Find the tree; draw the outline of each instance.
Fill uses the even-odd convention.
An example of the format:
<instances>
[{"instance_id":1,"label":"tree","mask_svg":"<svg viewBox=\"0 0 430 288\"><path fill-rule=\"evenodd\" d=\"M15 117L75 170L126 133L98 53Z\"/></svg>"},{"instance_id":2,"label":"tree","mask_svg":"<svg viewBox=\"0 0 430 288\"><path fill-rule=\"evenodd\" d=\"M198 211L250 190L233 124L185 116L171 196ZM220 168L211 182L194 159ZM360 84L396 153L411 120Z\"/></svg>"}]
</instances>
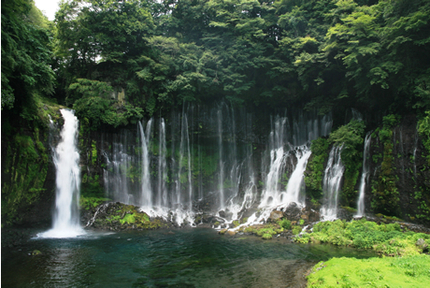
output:
<instances>
[{"instance_id":1,"label":"tree","mask_svg":"<svg viewBox=\"0 0 430 288\"><path fill-rule=\"evenodd\" d=\"M2 100L1 109L14 110L17 114L22 113L23 108L30 107L33 100L33 93L50 94L53 92L54 74L49 64L51 55L50 46L50 33L47 28L49 27L46 20L35 7L33 2L29 0L20 0L16 1L3 1L2 8L1 34L2 42L1 48L2 52L2 85L1 89L2 95Z\"/></svg>"}]
</instances>

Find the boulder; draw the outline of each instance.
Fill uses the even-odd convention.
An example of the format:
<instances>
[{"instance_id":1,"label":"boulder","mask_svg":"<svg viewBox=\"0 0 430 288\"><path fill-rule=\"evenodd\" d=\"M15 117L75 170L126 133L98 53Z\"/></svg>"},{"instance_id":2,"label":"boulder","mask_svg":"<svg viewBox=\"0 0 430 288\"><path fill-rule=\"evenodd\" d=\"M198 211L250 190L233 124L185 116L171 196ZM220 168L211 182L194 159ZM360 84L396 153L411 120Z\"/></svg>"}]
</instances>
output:
<instances>
[{"instance_id":1,"label":"boulder","mask_svg":"<svg viewBox=\"0 0 430 288\"><path fill-rule=\"evenodd\" d=\"M421 238L419 239L418 239L415 245L423 251L426 251L424 250L428 249L428 245L425 241L425 240Z\"/></svg>"},{"instance_id":2,"label":"boulder","mask_svg":"<svg viewBox=\"0 0 430 288\"><path fill-rule=\"evenodd\" d=\"M269 220L271 222L277 222L277 220L281 219L283 216L283 212L281 211L273 210L270 215Z\"/></svg>"},{"instance_id":3,"label":"boulder","mask_svg":"<svg viewBox=\"0 0 430 288\"><path fill-rule=\"evenodd\" d=\"M301 211L301 210L295 202L294 202L290 204L289 205L284 211L284 217L285 217L290 220L294 220L296 221L300 219Z\"/></svg>"}]
</instances>

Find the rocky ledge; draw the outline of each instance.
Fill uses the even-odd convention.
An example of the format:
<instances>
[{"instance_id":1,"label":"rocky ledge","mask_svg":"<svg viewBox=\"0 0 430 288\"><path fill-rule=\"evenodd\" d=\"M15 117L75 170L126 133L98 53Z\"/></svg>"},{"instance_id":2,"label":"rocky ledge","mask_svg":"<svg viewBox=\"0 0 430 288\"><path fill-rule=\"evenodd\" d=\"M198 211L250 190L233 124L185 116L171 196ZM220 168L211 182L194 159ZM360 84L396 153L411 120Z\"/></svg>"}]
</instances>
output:
<instances>
[{"instance_id":1,"label":"rocky ledge","mask_svg":"<svg viewBox=\"0 0 430 288\"><path fill-rule=\"evenodd\" d=\"M142 211L138 207L117 202L108 202L100 205L82 215L82 220L85 224L85 228L91 228L114 231L131 230L150 230L162 228L168 228L172 226L171 222L167 221L160 217L151 218L148 214Z\"/></svg>"}]
</instances>

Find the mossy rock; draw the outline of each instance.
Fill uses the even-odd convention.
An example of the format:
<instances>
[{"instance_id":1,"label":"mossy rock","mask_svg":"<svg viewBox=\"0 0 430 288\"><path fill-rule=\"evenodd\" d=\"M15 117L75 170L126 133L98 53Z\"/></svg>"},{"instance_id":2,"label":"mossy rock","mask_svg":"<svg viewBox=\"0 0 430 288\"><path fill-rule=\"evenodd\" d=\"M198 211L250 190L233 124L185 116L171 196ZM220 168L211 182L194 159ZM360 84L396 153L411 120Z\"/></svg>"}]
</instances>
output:
<instances>
[{"instance_id":1,"label":"mossy rock","mask_svg":"<svg viewBox=\"0 0 430 288\"><path fill-rule=\"evenodd\" d=\"M160 218L151 219L145 212L139 211L138 207L131 205L126 205L118 202L116 203L110 203L102 204L95 209L94 213L97 213L97 218L90 226L97 228L112 230L128 230L132 229L143 230L151 230L170 227L172 224Z\"/></svg>"},{"instance_id":2,"label":"mossy rock","mask_svg":"<svg viewBox=\"0 0 430 288\"><path fill-rule=\"evenodd\" d=\"M262 239L267 240L271 240L273 236L271 235L273 234L267 233L262 235Z\"/></svg>"}]
</instances>

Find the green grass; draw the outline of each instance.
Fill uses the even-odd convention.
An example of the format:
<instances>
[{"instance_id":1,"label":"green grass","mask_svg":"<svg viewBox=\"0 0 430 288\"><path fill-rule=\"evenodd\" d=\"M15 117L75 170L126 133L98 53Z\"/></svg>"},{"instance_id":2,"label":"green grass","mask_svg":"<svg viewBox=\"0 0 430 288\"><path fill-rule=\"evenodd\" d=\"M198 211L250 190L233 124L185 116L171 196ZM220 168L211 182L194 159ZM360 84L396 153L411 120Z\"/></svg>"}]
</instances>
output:
<instances>
[{"instance_id":1,"label":"green grass","mask_svg":"<svg viewBox=\"0 0 430 288\"><path fill-rule=\"evenodd\" d=\"M409 231L402 231L400 224L396 223L378 225L377 223L361 219L362 220L348 222L341 220L337 220L333 222L321 222L314 225L312 233L305 234L300 237L296 237L296 242L303 243L328 243L340 246L348 246L363 249L371 249L381 254L391 256L400 256L417 255L423 252L422 249L415 245L418 239L423 238L426 243L430 245L430 235L422 233L416 233Z\"/></svg>"},{"instance_id":2,"label":"green grass","mask_svg":"<svg viewBox=\"0 0 430 288\"><path fill-rule=\"evenodd\" d=\"M430 256L421 254L413 256L403 257L390 257L365 259L347 258L333 258L326 262L320 262L313 268L311 274L307 277L308 281L307 287L387 287L428 287L430 280Z\"/></svg>"}]
</instances>

